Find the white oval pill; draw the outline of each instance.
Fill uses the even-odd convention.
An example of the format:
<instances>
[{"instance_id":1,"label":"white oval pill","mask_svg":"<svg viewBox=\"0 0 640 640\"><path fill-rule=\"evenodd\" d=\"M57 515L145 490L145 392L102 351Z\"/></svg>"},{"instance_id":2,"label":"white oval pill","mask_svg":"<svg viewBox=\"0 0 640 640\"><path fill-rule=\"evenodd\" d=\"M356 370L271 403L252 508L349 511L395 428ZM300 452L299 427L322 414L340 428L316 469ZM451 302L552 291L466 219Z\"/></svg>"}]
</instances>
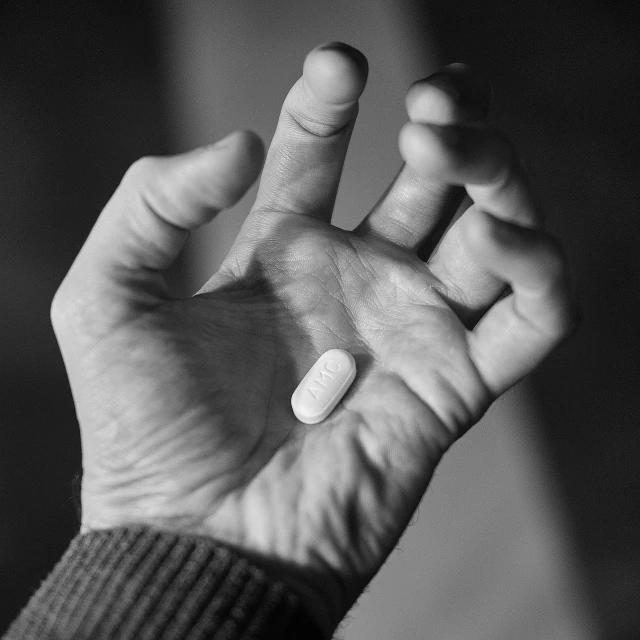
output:
<instances>
[{"instance_id":1,"label":"white oval pill","mask_svg":"<svg viewBox=\"0 0 640 640\"><path fill-rule=\"evenodd\" d=\"M356 372L356 365L355 360L351 354L338 348L326 352L319 358L300 383L292 395L291 402L294 413L299 420L307 424L314 424L323 420L330 414L349 388L355 378Z\"/></svg>"}]
</instances>

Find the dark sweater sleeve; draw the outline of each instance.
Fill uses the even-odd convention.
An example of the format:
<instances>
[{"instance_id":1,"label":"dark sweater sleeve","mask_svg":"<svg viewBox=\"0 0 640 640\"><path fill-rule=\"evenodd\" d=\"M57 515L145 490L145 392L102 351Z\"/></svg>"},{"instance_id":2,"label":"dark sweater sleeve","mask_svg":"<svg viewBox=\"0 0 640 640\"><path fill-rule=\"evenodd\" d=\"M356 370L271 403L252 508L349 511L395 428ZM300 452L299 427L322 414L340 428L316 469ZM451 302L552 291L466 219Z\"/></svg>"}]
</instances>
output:
<instances>
[{"instance_id":1,"label":"dark sweater sleeve","mask_svg":"<svg viewBox=\"0 0 640 640\"><path fill-rule=\"evenodd\" d=\"M321 636L305 613L296 595L283 583L272 580L260 569L238 554L207 538L181 535L143 527L132 527L95 531L77 536L56 566L9 629L3 640L114 640L199 640L290 639L320 640Z\"/></svg>"}]
</instances>

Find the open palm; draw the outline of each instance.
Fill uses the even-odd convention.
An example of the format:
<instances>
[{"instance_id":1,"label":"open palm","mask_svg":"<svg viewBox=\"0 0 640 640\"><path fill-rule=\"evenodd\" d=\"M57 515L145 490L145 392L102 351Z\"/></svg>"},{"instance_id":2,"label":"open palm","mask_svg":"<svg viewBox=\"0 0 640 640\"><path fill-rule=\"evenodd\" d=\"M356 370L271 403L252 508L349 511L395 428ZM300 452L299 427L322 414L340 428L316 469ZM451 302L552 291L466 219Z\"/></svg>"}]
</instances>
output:
<instances>
[{"instance_id":1,"label":"open palm","mask_svg":"<svg viewBox=\"0 0 640 640\"><path fill-rule=\"evenodd\" d=\"M255 178L261 162L261 146L252 134L238 133L216 146L172 158L143 160L134 165L101 216L55 298L52 314L76 401L83 441L83 528L90 529L140 523L210 536L241 549L296 583L303 594L325 603L314 613L334 627L388 555L407 524L443 452L484 413L493 399L536 365L573 323L561 254L555 242L537 229L537 210L518 164L503 136L485 126L469 124L474 108L456 107L442 82L463 86L471 81L459 66L413 87L407 102L412 122L402 132L401 149L408 164L377 206L352 233L329 225L342 165L367 70L360 53L337 44L314 50L306 60L304 75L288 95L264 170L256 203L223 266L195 297L180 301L168 295L161 273L177 256L187 232L239 197ZM308 426L295 419L290 406L291 393L319 355L334 347L352 352L359 368L356 381L337 409L321 424ZM420 251L452 212L449 184L464 184L475 203L450 229L426 263ZM514 292L499 301L508 283Z\"/></svg>"}]
</instances>

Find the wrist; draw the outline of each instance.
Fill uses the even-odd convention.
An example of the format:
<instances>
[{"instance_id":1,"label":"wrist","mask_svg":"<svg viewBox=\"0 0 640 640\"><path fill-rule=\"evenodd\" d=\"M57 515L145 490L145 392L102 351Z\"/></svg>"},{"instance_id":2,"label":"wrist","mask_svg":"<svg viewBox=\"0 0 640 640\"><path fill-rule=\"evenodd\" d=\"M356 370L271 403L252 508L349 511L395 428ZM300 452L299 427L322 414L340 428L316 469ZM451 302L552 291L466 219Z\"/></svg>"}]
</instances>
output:
<instances>
[{"instance_id":1,"label":"wrist","mask_svg":"<svg viewBox=\"0 0 640 640\"><path fill-rule=\"evenodd\" d=\"M31 600L15 624L16 638L20 629L30 637L56 637L93 638L100 640L116 637L126 640L142 637L204 637L219 632L229 638L238 637L238 630L251 629L252 637L305 638L316 640L323 637L312 629L310 615L303 609L302 598L287 584L275 580L247 558L204 536L184 535L143 526L130 526L101 530L95 530L76 536L65 554Z\"/></svg>"}]
</instances>

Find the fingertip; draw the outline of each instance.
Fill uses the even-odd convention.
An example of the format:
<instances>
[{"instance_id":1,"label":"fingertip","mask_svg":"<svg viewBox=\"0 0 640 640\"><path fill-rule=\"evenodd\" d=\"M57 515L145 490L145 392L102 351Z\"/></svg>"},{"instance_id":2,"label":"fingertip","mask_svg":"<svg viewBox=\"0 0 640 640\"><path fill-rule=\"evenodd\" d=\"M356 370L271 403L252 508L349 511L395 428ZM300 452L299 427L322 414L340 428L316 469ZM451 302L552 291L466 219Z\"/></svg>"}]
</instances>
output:
<instances>
[{"instance_id":1,"label":"fingertip","mask_svg":"<svg viewBox=\"0 0 640 640\"><path fill-rule=\"evenodd\" d=\"M405 124L402 128L399 135L399 150L406 163L419 174L428 177L435 177L447 179L447 175L456 168L457 160L452 151L458 147L461 141L460 135L456 128L451 126L442 126L411 122Z\"/></svg>"},{"instance_id":2,"label":"fingertip","mask_svg":"<svg viewBox=\"0 0 640 640\"><path fill-rule=\"evenodd\" d=\"M457 122L473 122L486 118L492 98L491 84L480 74L471 67L462 63L454 63L446 66L424 79L413 84L407 95L406 106L410 118L415 121L429 122L435 124L451 124Z\"/></svg>"},{"instance_id":3,"label":"fingertip","mask_svg":"<svg viewBox=\"0 0 640 640\"><path fill-rule=\"evenodd\" d=\"M316 97L324 103L332 105L340 105L352 103L358 100L365 87L368 74L368 63L366 57L358 50L344 43L338 42L332 42L320 46L312 50L306 57L303 68L303 76L307 85Z\"/></svg>"},{"instance_id":4,"label":"fingertip","mask_svg":"<svg viewBox=\"0 0 640 640\"><path fill-rule=\"evenodd\" d=\"M167 221L181 228L190 229L206 223L220 210L235 204L256 180L261 170L264 159L264 146L259 136L250 130L235 130L216 142L173 156L148 159L152 164L151 170L146 172L149 178L138 182L148 184L147 190L153 195L148 197L161 201L166 209ZM163 206L158 206L157 211L163 211Z\"/></svg>"},{"instance_id":5,"label":"fingertip","mask_svg":"<svg viewBox=\"0 0 640 640\"><path fill-rule=\"evenodd\" d=\"M234 131L225 138L214 145L214 148L220 149L222 145L232 151L243 164L243 168L247 171L257 176L263 164L265 156L265 146L262 140L258 134L250 130L241 129Z\"/></svg>"},{"instance_id":6,"label":"fingertip","mask_svg":"<svg viewBox=\"0 0 640 640\"><path fill-rule=\"evenodd\" d=\"M216 153L222 150L229 151L236 154L262 162L265 153L263 140L256 133L250 130L239 129L233 131L223 138L205 148L211 151L215 150Z\"/></svg>"},{"instance_id":7,"label":"fingertip","mask_svg":"<svg viewBox=\"0 0 640 640\"><path fill-rule=\"evenodd\" d=\"M226 182L226 188L217 191L221 207L231 206L237 201L257 178L263 166L265 155L265 148L262 140L254 131L241 129L232 132L222 139L205 149L209 156L209 160L215 170L215 175L223 175ZM221 158L226 166L224 173L220 171Z\"/></svg>"},{"instance_id":8,"label":"fingertip","mask_svg":"<svg viewBox=\"0 0 640 640\"><path fill-rule=\"evenodd\" d=\"M417 122L437 124L448 124L461 120L461 114L450 94L440 87L419 82L411 86L406 95L405 102L407 113L412 122Z\"/></svg>"},{"instance_id":9,"label":"fingertip","mask_svg":"<svg viewBox=\"0 0 640 640\"><path fill-rule=\"evenodd\" d=\"M426 137L422 126L416 123L410 122L403 125L399 133L398 142L400 154L405 162L412 168L420 172L422 166L428 166L430 157L430 153L425 153L425 148L428 149L428 134Z\"/></svg>"}]
</instances>

